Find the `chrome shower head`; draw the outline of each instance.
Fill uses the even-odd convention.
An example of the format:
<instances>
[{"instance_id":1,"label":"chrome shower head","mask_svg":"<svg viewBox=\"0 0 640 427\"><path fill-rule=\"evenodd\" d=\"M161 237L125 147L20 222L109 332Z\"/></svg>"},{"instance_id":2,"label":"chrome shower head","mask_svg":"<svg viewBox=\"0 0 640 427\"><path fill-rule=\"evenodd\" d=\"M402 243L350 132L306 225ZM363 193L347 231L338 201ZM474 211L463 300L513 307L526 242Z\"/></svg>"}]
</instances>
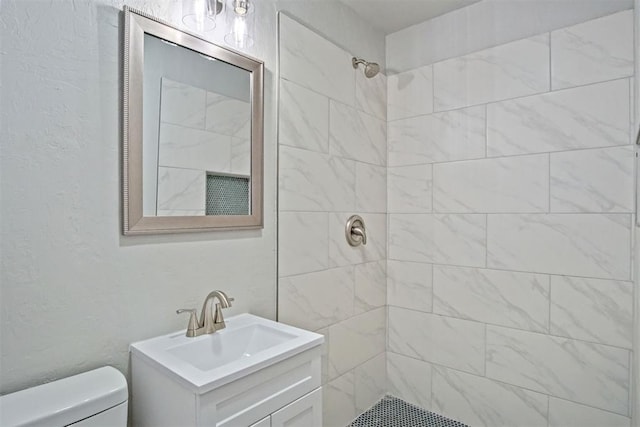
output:
<instances>
[{"instance_id":1,"label":"chrome shower head","mask_svg":"<svg viewBox=\"0 0 640 427\"><path fill-rule=\"evenodd\" d=\"M353 57L352 60L352 65L354 69L357 69L359 64L364 64L364 73L367 78L371 78L377 75L380 70L380 66L376 63L372 62L368 62L364 60Z\"/></svg>"}]
</instances>

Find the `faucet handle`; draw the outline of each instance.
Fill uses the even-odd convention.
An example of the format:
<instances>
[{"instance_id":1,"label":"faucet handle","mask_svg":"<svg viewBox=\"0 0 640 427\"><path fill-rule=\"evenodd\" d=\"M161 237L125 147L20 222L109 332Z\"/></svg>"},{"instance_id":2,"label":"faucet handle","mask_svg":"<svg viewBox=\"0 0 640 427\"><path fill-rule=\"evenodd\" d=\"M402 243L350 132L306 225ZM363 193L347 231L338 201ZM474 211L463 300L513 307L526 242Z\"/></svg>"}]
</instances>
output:
<instances>
[{"instance_id":1,"label":"faucet handle","mask_svg":"<svg viewBox=\"0 0 640 427\"><path fill-rule=\"evenodd\" d=\"M175 313L179 314L187 312L190 313L190 317L188 325L186 332L187 337L196 337L196 331L199 327L199 324L197 316L197 309L178 309Z\"/></svg>"}]
</instances>

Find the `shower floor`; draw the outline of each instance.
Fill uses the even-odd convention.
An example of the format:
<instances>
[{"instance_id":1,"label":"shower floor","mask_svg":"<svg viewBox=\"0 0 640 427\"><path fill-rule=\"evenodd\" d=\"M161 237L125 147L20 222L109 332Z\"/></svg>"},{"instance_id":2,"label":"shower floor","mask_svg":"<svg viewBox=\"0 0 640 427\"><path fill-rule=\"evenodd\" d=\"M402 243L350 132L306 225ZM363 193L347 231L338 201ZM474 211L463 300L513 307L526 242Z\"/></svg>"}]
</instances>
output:
<instances>
[{"instance_id":1,"label":"shower floor","mask_svg":"<svg viewBox=\"0 0 640 427\"><path fill-rule=\"evenodd\" d=\"M351 423L348 427L469 427L464 424L425 410L392 396L385 396L371 408L362 414Z\"/></svg>"}]
</instances>

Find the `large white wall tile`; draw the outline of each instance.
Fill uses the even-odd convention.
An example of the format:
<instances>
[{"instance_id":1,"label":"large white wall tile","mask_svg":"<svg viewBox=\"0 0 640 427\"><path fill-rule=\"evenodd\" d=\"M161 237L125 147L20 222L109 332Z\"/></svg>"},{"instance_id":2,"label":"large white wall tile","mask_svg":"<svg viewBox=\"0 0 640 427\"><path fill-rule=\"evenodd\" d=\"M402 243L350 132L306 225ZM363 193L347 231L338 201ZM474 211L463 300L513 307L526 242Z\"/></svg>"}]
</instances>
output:
<instances>
[{"instance_id":1,"label":"large white wall tile","mask_svg":"<svg viewBox=\"0 0 640 427\"><path fill-rule=\"evenodd\" d=\"M367 78L363 72L356 72L355 83L356 81L356 108L385 121L387 120L387 77L381 73L372 78Z\"/></svg>"},{"instance_id":2,"label":"large white wall tile","mask_svg":"<svg viewBox=\"0 0 640 427\"><path fill-rule=\"evenodd\" d=\"M498 427L529 426L546 426L547 420L547 396L489 379L434 365L433 372L432 410L445 416L450 417L472 426Z\"/></svg>"},{"instance_id":3,"label":"large white wall tile","mask_svg":"<svg viewBox=\"0 0 640 427\"><path fill-rule=\"evenodd\" d=\"M357 415L355 397L355 379L354 372L351 371L346 374L337 378L323 386L323 425L329 427L340 427L348 425Z\"/></svg>"},{"instance_id":4,"label":"large white wall tile","mask_svg":"<svg viewBox=\"0 0 640 427\"><path fill-rule=\"evenodd\" d=\"M386 122L342 103L330 101L330 120L329 137L331 154L350 159L382 166L386 165Z\"/></svg>"},{"instance_id":5,"label":"large white wall tile","mask_svg":"<svg viewBox=\"0 0 640 427\"><path fill-rule=\"evenodd\" d=\"M487 148L489 156L496 156L568 150L573 149L603 147L629 144L629 103L630 91L628 78L615 81L597 84L491 104L487 108Z\"/></svg>"},{"instance_id":6,"label":"large white wall tile","mask_svg":"<svg viewBox=\"0 0 640 427\"><path fill-rule=\"evenodd\" d=\"M330 327L329 338L329 369L330 377L334 378L345 373L375 356L385 351L386 345L386 310L383 306L374 310L354 316Z\"/></svg>"},{"instance_id":7,"label":"large white wall tile","mask_svg":"<svg viewBox=\"0 0 640 427\"><path fill-rule=\"evenodd\" d=\"M458 265L484 267L486 263L486 216L477 214L433 214L433 240L429 246L432 262L436 263Z\"/></svg>"},{"instance_id":8,"label":"large white wall tile","mask_svg":"<svg viewBox=\"0 0 640 427\"><path fill-rule=\"evenodd\" d=\"M353 313L354 303L354 276L353 267L339 268L279 279L279 321L299 327L311 330L317 330L328 326L350 317Z\"/></svg>"},{"instance_id":9,"label":"large white wall tile","mask_svg":"<svg viewBox=\"0 0 640 427\"><path fill-rule=\"evenodd\" d=\"M549 427L631 427L631 422L630 418L609 412L604 411L587 406L564 400L551 397L549 399Z\"/></svg>"},{"instance_id":10,"label":"large white wall tile","mask_svg":"<svg viewBox=\"0 0 640 427\"><path fill-rule=\"evenodd\" d=\"M387 303L394 306L427 312L432 311L432 264L387 260Z\"/></svg>"},{"instance_id":11,"label":"large white wall tile","mask_svg":"<svg viewBox=\"0 0 640 427\"><path fill-rule=\"evenodd\" d=\"M549 162L547 154L495 159L487 159L437 164L433 167L433 198L434 210L438 212L547 212L549 204Z\"/></svg>"},{"instance_id":12,"label":"large white wall tile","mask_svg":"<svg viewBox=\"0 0 640 427\"><path fill-rule=\"evenodd\" d=\"M482 269L440 266L434 266L433 279L433 312L453 317L547 333L549 325L549 277L544 275Z\"/></svg>"},{"instance_id":13,"label":"large white wall tile","mask_svg":"<svg viewBox=\"0 0 640 427\"><path fill-rule=\"evenodd\" d=\"M392 395L422 408L431 409L431 376L432 369L430 364L424 361L391 352L387 352L387 362L388 392Z\"/></svg>"},{"instance_id":14,"label":"large white wall tile","mask_svg":"<svg viewBox=\"0 0 640 427\"><path fill-rule=\"evenodd\" d=\"M485 326L479 323L436 315L395 307L389 307L389 350L396 353L477 374L484 374Z\"/></svg>"},{"instance_id":15,"label":"large white wall tile","mask_svg":"<svg viewBox=\"0 0 640 427\"><path fill-rule=\"evenodd\" d=\"M328 255L328 213L301 212L279 212L279 258L278 271L280 277L322 270L329 268Z\"/></svg>"},{"instance_id":16,"label":"large white wall tile","mask_svg":"<svg viewBox=\"0 0 640 427\"><path fill-rule=\"evenodd\" d=\"M633 35L633 10L628 10L551 32L551 66L552 90L624 77L632 76L634 72Z\"/></svg>"},{"instance_id":17,"label":"large white wall tile","mask_svg":"<svg viewBox=\"0 0 640 427\"><path fill-rule=\"evenodd\" d=\"M635 148L630 146L599 149L584 150L551 154L550 158L551 188L551 212L633 212L634 207L635 163Z\"/></svg>"},{"instance_id":18,"label":"large white wall tile","mask_svg":"<svg viewBox=\"0 0 640 427\"><path fill-rule=\"evenodd\" d=\"M389 258L397 260L440 263L445 264L484 267L486 256L486 216L478 214L391 214L389 220Z\"/></svg>"},{"instance_id":19,"label":"large white wall tile","mask_svg":"<svg viewBox=\"0 0 640 427\"><path fill-rule=\"evenodd\" d=\"M436 162L480 158L485 157L485 118L486 114L484 105L458 110L438 113L396 121L388 123L388 166L399 166L420 164Z\"/></svg>"},{"instance_id":20,"label":"large white wall tile","mask_svg":"<svg viewBox=\"0 0 640 427\"><path fill-rule=\"evenodd\" d=\"M436 63L433 67L434 81L434 111L447 110L548 91L550 86L549 79L549 37L547 33L513 42L492 48Z\"/></svg>"},{"instance_id":21,"label":"large white wall tile","mask_svg":"<svg viewBox=\"0 0 640 427\"><path fill-rule=\"evenodd\" d=\"M206 129L216 133L250 139L251 105L249 102L225 96L217 93L207 92L206 101Z\"/></svg>"},{"instance_id":22,"label":"large white wall tile","mask_svg":"<svg viewBox=\"0 0 640 427\"><path fill-rule=\"evenodd\" d=\"M164 123L160 123L159 131L158 166L184 168L226 173L231 172L231 151L232 137L202 130Z\"/></svg>"},{"instance_id":23,"label":"large white wall tile","mask_svg":"<svg viewBox=\"0 0 640 427\"><path fill-rule=\"evenodd\" d=\"M367 238L367 244L353 247L347 243L345 235L345 229L346 223L349 217L356 212L345 212L341 213L331 213L329 217L329 262L331 267L338 266L356 264L366 262L382 260L386 258L387 235L386 214L371 214L359 213L365 223Z\"/></svg>"},{"instance_id":24,"label":"large white wall tile","mask_svg":"<svg viewBox=\"0 0 640 427\"><path fill-rule=\"evenodd\" d=\"M206 90L198 88L163 77L161 84L161 97L160 120L163 123L167 123L200 129L205 129L205 120Z\"/></svg>"},{"instance_id":25,"label":"large white wall tile","mask_svg":"<svg viewBox=\"0 0 640 427\"><path fill-rule=\"evenodd\" d=\"M386 40L386 58L387 68L400 72L483 49L499 45L533 35L540 34L633 7L633 0L581 0L577 3L573 1L537 1L480 1L387 35Z\"/></svg>"},{"instance_id":26,"label":"large white wall tile","mask_svg":"<svg viewBox=\"0 0 640 427\"><path fill-rule=\"evenodd\" d=\"M413 166L405 166L388 168L387 173L387 198L388 212L395 213L428 213L432 211L432 165L417 165Z\"/></svg>"},{"instance_id":27,"label":"large white wall tile","mask_svg":"<svg viewBox=\"0 0 640 427\"><path fill-rule=\"evenodd\" d=\"M389 121L405 118L428 114L433 111L433 69L431 65L393 75L387 78L387 117Z\"/></svg>"},{"instance_id":28,"label":"large white wall tile","mask_svg":"<svg viewBox=\"0 0 640 427\"><path fill-rule=\"evenodd\" d=\"M354 369L355 381L355 395L356 409L358 413L362 413L371 407L381 398L386 394L387 386L387 375L385 351L365 362Z\"/></svg>"},{"instance_id":29,"label":"large white wall tile","mask_svg":"<svg viewBox=\"0 0 640 427\"><path fill-rule=\"evenodd\" d=\"M329 102L328 98L289 81L280 78L279 123L279 144L291 146L325 153L329 153L329 141L328 137L329 123Z\"/></svg>"},{"instance_id":30,"label":"large white wall tile","mask_svg":"<svg viewBox=\"0 0 640 427\"><path fill-rule=\"evenodd\" d=\"M354 310L356 314L386 305L386 262L383 260L367 263L355 265L355 303Z\"/></svg>"},{"instance_id":31,"label":"large white wall tile","mask_svg":"<svg viewBox=\"0 0 640 427\"><path fill-rule=\"evenodd\" d=\"M433 217L429 214L389 214L388 245L388 258L394 260L424 262L432 262L432 252L428 246L428 242L432 242Z\"/></svg>"},{"instance_id":32,"label":"large white wall tile","mask_svg":"<svg viewBox=\"0 0 640 427\"><path fill-rule=\"evenodd\" d=\"M628 348L632 348L633 328L633 282L614 281L561 276L551 276L551 311L550 318L552 334Z\"/></svg>"},{"instance_id":33,"label":"large white wall tile","mask_svg":"<svg viewBox=\"0 0 640 427\"><path fill-rule=\"evenodd\" d=\"M356 181L355 186L356 210L360 212L387 213L387 169L383 166L378 166L360 162L355 162L355 169Z\"/></svg>"},{"instance_id":34,"label":"large white wall tile","mask_svg":"<svg viewBox=\"0 0 640 427\"><path fill-rule=\"evenodd\" d=\"M355 99L355 74L351 64L351 55L317 34L285 15L280 14L280 73L281 77L299 84L322 94L350 105L354 105Z\"/></svg>"},{"instance_id":35,"label":"large white wall tile","mask_svg":"<svg viewBox=\"0 0 640 427\"><path fill-rule=\"evenodd\" d=\"M202 209L205 205L205 171L164 167L158 167L158 182L157 205L157 210L190 210L197 211Z\"/></svg>"},{"instance_id":36,"label":"large white wall tile","mask_svg":"<svg viewBox=\"0 0 640 427\"><path fill-rule=\"evenodd\" d=\"M513 215L488 215L488 240L487 245L488 267L524 271L629 280L631 259L631 216L624 214L541 214Z\"/></svg>"},{"instance_id":37,"label":"large white wall tile","mask_svg":"<svg viewBox=\"0 0 640 427\"><path fill-rule=\"evenodd\" d=\"M487 326L487 358L486 362L487 376L505 382L625 415L629 413L629 356L629 351L623 349L510 329Z\"/></svg>"},{"instance_id":38,"label":"large white wall tile","mask_svg":"<svg viewBox=\"0 0 640 427\"><path fill-rule=\"evenodd\" d=\"M231 173L248 176L251 174L251 141L248 139L233 137L231 139Z\"/></svg>"},{"instance_id":39,"label":"large white wall tile","mask_svg":"<svg viewBox=\"0 0 640 427\"><path fill-rule=\"evenodd\" d=\"M279 160L280 177L279 182L279 210L325 211L334 210L352 210L355 206L355 165L353 161L331 156L325 154L285 146L281 146Z\"/></svg>"}]
</instances>

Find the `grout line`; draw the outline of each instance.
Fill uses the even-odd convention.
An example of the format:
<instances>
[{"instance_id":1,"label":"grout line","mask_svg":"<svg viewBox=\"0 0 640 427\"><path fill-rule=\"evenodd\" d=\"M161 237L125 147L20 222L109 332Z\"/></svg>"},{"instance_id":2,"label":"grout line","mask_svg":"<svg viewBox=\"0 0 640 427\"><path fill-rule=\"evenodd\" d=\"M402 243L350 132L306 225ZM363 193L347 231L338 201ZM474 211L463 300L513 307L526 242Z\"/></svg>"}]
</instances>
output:
<instances>
[{"instance_id":1,"label":"grout line","mask_svg":"<svg viewBox=\"0 0 640 427\"><path fill-rule=\"evenodd\" d=\"M549 415L550 409L550 396L548 395L546 395L547 407L546 417L547 423L547 427L550 427L550 419Z\"/></svg>"},{"instance_id":2,"label":"grout line","mask_svg":"<svg viewBox=\"0 0 640 427\"><path fill-rule=\"evenodd\" d=\"M388 168L399 168L424 165L436 165L484 161L505 159L559 154L610 149L621 149L630 147L633 148L635 144L619 144L617 145L612 145L589 147L570 148L558 150L509 154L503 155L484 157L474 157L454 159L446 159L429 162L423 162L402 164L390 166ZM305 148L301 148L287 145L286 147L298 148L302 150L313 151ZM355 160L364 163L367 163L359 160ZM372 165L380 166L377 163ZM348 160L353 160L351 159L345 158Z\"/></svg>"},{"instance_id":3,"label":"grout line","mask_svg":"<svg viewBox=\"0 0 640 427\"><path fill-rule=\"evenodd\" d=\"M458 107L446 110L438 111L434 111L430 113L420 113L404 117L387 120L388 123L395 123L408 120L426 117L436 115L442 115L455 112L459 112L461 113L465 110L473 109L477 109L490 102L484 102L486 103L481 103L473 105L461 107Z\"/></svg>"},{"instance_id":4,"label":"grout line","mask_svg":"<svg viewBox=\"0 0 640 427\"><path fill-rule=\"evenodd\" d=\"M594 341L548 333L547 331L541 330L524 329L521 327L511 326L474 319L457 317L448 314L427 312L412 308L403 307L395 305L389 305L389 307L421 314L428 316L435 316L444 318L457 320L482 326L486 328L490 327L497 328L506 329L529 334L543 335L544 337L565 339L582 343L627 351L627 352L631 353L633 349L626 347Z\"/></svg>"},{"instance_id":5,"label":"grout line","mask_svg":"<svg viewBox=\"0 0 640 427\"><path fill-rule=\"evenodd\" d=\"M498 215L537 216L548 215L550 214L560 216L573 215L596 216L615 216L626 215L633 216L633 212L629 211L623 212L618 211L608 212L589 212L577 211L573 212L567 211L562 212L560 211L552 212L542 211L520 211L516 212L510 211L485 211L481 212L477 211L436 211L432 212L418 211L393 211L388 213L392 215L432 215L436 216L451 215ZM326 212L324 211L295 210L290 209L286 212ZM367 212L374 214L382 215L385 212Z\"/></svg>"},{"instance_id":6,"label":"grout line","mask_svg":"<svg viewBox=\"0 0 640 427\"><path fill-rule=\"evenodd\" d=\"M535 97L576 89L599 85L632 78L634 76L624 76L622 77L617 77L610 79L582 84L567 87L563 87L555 90L551 90L537 91L532 93L504 98L489 100L468 105L461 106L457 106L454 108L439 110L433 113L441 113L469 108L481 106L487 104L503 103L515 100L520 100L528 98Z\"/></svg>"},{"instance_id":7,"label":"grout line","mask_svg":"<svg viewBox=\"0 0 640 427\"><path fill-rule=\"evenodd\" d=\"M504 272L508 272L531 275L567 276L568 277L591 279L606 281L617 281L629 283L633 281L629 279L613 278L608 278L571 274L524 270L494 267L487 267L467 265L457 264L448 264L439 262L408 260L393 258L389 258L388 260L395 261L422 264L430 264L447 267L469 269L483 269Z\"/></svg>"}]
</instances>

